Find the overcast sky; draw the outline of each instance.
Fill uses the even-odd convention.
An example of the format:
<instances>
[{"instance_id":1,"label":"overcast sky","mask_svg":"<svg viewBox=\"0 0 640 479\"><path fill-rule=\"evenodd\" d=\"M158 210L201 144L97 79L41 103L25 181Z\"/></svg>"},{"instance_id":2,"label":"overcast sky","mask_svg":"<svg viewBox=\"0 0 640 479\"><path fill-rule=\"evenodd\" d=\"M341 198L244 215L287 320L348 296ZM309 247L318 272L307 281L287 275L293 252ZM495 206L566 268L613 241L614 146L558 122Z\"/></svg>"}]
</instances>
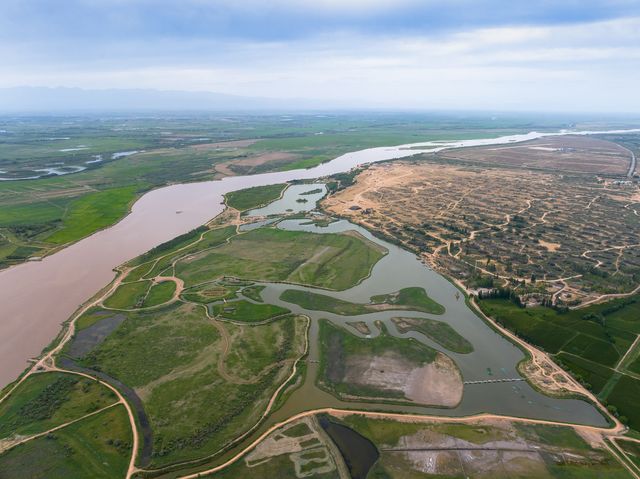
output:
<instances>
[{"instance_id":1,"label":"overcast sky","mask_svg":"<svg viewBox=\"0 0 640 479\"><path fill-rule=\"evenodd\" d=\"M2 0L0 7L0 86L63 86L88 88L146 88L166 90L210 91L252 96L319 99L332 105L407 108L505 109L634 112L640 111L640 0L591 1L587 0L217 0Z\"/></svg>"}]
</instances>

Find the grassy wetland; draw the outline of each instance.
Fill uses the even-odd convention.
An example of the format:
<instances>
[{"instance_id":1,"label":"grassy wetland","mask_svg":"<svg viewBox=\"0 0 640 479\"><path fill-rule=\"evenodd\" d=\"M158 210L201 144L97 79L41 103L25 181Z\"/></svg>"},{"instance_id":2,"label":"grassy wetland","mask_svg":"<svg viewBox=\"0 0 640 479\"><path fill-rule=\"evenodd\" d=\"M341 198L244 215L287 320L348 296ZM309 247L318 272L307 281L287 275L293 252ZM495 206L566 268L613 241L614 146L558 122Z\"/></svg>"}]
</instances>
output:
<instances>
[{"instance_id":1,"label":"grassy wetland","mask_svg":"<svg viewBox=\"0 0 640 479\"><path fill-rule=\"evenodd\" d=\"M194 471L206 477L242 477L254 474L287 477L347 477L364 467L365 477L452 476L469 473L499 477L627 477L627 472L601 443L605 420L583 400L548 398L528 387L515 372L515 360L523 355L479 320L467 307L459 291L404 252L359 230L328 218L318 220L316 211L257 226L242 212L276 200L287 192L282 184L240 191L226 197L227 211L210 223L157 247L119 267L117 280L77 317L62 344L37 364L40 371L26 377L0 404L0 417L11 425L0 429L0 468L14 478L23 470L36 477L181 477ZM563 313L550 307L522 308L509 299L489 298L479 301L484 312L532 342L539 342L572 372L595 363L594 383L612 415L638 429L635 410L637 355L636 301L630 298ZM355 434L378 452L369 465L363 465L336 434ZM508 419L475 416L494 398L497 408L512 406L506 415L528 403L533 408ZM588 426L559 425L559 416L574 408ZM238 142L233 146L208 145L200 150L255 149L258 142ZM476 396L489 402L473 404L478 382L493 383ZM446 415L448 410L459 419L424 419L428 414ZM220 472L206 472L230 458L236 459ZM366 415L351 415L339 409L358 409ZM407 277L392 274L394 261ZM554 334L544 333L547 326L557 328ZM329 416L315 414L328 406ZM217 171L234 171L229 163ZM393 419L372 419L377 413ZM122 157L129 162L141 153Z\"/></svg>"},{"instance_id":2,"label":"grassy wetland","mask_svg":"<svg viewBox=\"0 0 640 479\"><path fill-rule=\"evenodd\" d=\"M71 116L63 118L0 118L0 156L0 202L0 268L47 254L116 222L126 215L132 203L146 191L172 183L200 181L233 176L312 167L348 152L364 148L429 140L443 140L461 137L496 136L525 130L530 124L515 118L487 125L482 119L452 120L443 125L442 119L427 115L380 115L375 117L353 114L349 115L295 115L295 121L283 123L278 115L215 117L91 117ZM540 119L540 127L562 128L562 122L550 122ZM255 199L257 206L273 198L266 194ZM455 133L447 128L457 123ZM275 195L277 187L269 190Z\"/></svg>"}]
</instances>

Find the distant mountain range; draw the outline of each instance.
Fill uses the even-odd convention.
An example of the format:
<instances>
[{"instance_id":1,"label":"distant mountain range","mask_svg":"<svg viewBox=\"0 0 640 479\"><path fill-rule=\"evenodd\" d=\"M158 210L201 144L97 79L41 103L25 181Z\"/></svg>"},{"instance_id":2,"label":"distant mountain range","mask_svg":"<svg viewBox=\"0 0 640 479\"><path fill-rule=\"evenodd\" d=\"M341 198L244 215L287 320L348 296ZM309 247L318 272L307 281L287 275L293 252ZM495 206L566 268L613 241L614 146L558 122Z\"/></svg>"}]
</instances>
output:
<instances>
[{"instance_id":1,"label":"distant mountain range","mask_svg":"<svg viewBox=\"0 0 640 479\"><path fill-rule=\"evenodd\" d=\"M309 100L276 99L256 97L248 97L209 92L165 91L146 89L113 89L95 90L61 87L56 88L38 87L13 87L11 88L0 88L0 113L31 112L41 112L142 111L198 111L217 110L226 111L241 110L245 111L258 110L278 110L327 109L326 102Z\"/></svg>"}]
</instances>

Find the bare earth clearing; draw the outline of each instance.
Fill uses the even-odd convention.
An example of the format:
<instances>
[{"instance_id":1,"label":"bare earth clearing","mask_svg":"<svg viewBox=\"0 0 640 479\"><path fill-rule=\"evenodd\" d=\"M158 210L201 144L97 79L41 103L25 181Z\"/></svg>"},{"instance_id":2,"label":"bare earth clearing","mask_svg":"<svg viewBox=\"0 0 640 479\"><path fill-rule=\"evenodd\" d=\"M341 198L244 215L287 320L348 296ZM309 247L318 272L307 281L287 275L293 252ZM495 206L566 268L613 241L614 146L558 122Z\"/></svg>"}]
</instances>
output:
<instances>
[{"instance_id":1,"label":"bare earth clearing","mask_svg":"<svg viewBox=\"0 0 640 479\"><path fill-rule=\"evenodd\" d=\"M420 404L453 407L461 401L463 389L462 378L458 369L453 361L444 354L438 353L434 361L421 367L416 367L412 363L393 353L389 352L381 355L372 357L364 356L351 356L347 358L344 382L386 390L401 391L407 399Z\"/></svg>"},{"instance_id":2,"label":"bare earth clearing","mask_svg":"<svg viewBox=\"0 0 640 479\"><path fill-rule=\"evenodd\" d=\"M629 293L637 288L640 271L640 221L635 204L639 193L637 185L584 174L568 174L522 168L478 166L471 164L491 149L473 148L463 151L469 164L443 164L451 153L441 153L442 157L425 156L423 160L408 160L371 166L358 175L355 184L323 200L323 209L379 232L419 254L432 267L464 282L466 286L474 289L478 275L493 277L500 285L523 284L532 296L546 297L571 306L616 294ZM581 167L587 172L600 166L604 152L582 157ZM620 153L611 160L622 171L628 164L628 157ZM578 142L614 144L594 139L574 138L570 143L576 148ZM566 153L529 148L530 156Z\"/></svg>"}]
</instances>

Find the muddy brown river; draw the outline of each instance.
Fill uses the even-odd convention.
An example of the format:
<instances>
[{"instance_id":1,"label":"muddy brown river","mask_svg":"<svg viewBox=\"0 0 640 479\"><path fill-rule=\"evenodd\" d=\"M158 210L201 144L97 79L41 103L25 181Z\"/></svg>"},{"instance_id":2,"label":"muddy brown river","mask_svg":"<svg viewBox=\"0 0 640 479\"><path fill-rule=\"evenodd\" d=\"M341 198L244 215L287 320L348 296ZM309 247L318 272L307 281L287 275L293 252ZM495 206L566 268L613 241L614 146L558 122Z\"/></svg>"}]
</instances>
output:
<instances>
[{"instance_id":1,"label":"muddy brown river","mask_svg":"<svg viewBox=\"0 0 640 479\"><path fill-rule=\"evenodd\" d=\"M346 154L313 169L226 178L222 180L168 186L147 193L135 203L129 215L115 225L92 235L38 262L29 262L0 271L0 388L12 381L27 367L29 359L37 356L55 337L61 329L61 324L71 316L75 310L115 277L114 267L141 254L149 249L203 224L221 212L223 194L248 187L278 183L299 179L309 179L346 171L361 164L405 157L423 152L435 152L443 149L496 144L524 141L550 135L577 134L564 131L555 133L532 133L489 139L442 142L428 142L392 147L373 148ZM636 132L640 130L616 130L608 133ZM606 133L601 132L578 132L578 134ZM407 149L420 146L423 150Z\"/></svg>"}]
</instances>

